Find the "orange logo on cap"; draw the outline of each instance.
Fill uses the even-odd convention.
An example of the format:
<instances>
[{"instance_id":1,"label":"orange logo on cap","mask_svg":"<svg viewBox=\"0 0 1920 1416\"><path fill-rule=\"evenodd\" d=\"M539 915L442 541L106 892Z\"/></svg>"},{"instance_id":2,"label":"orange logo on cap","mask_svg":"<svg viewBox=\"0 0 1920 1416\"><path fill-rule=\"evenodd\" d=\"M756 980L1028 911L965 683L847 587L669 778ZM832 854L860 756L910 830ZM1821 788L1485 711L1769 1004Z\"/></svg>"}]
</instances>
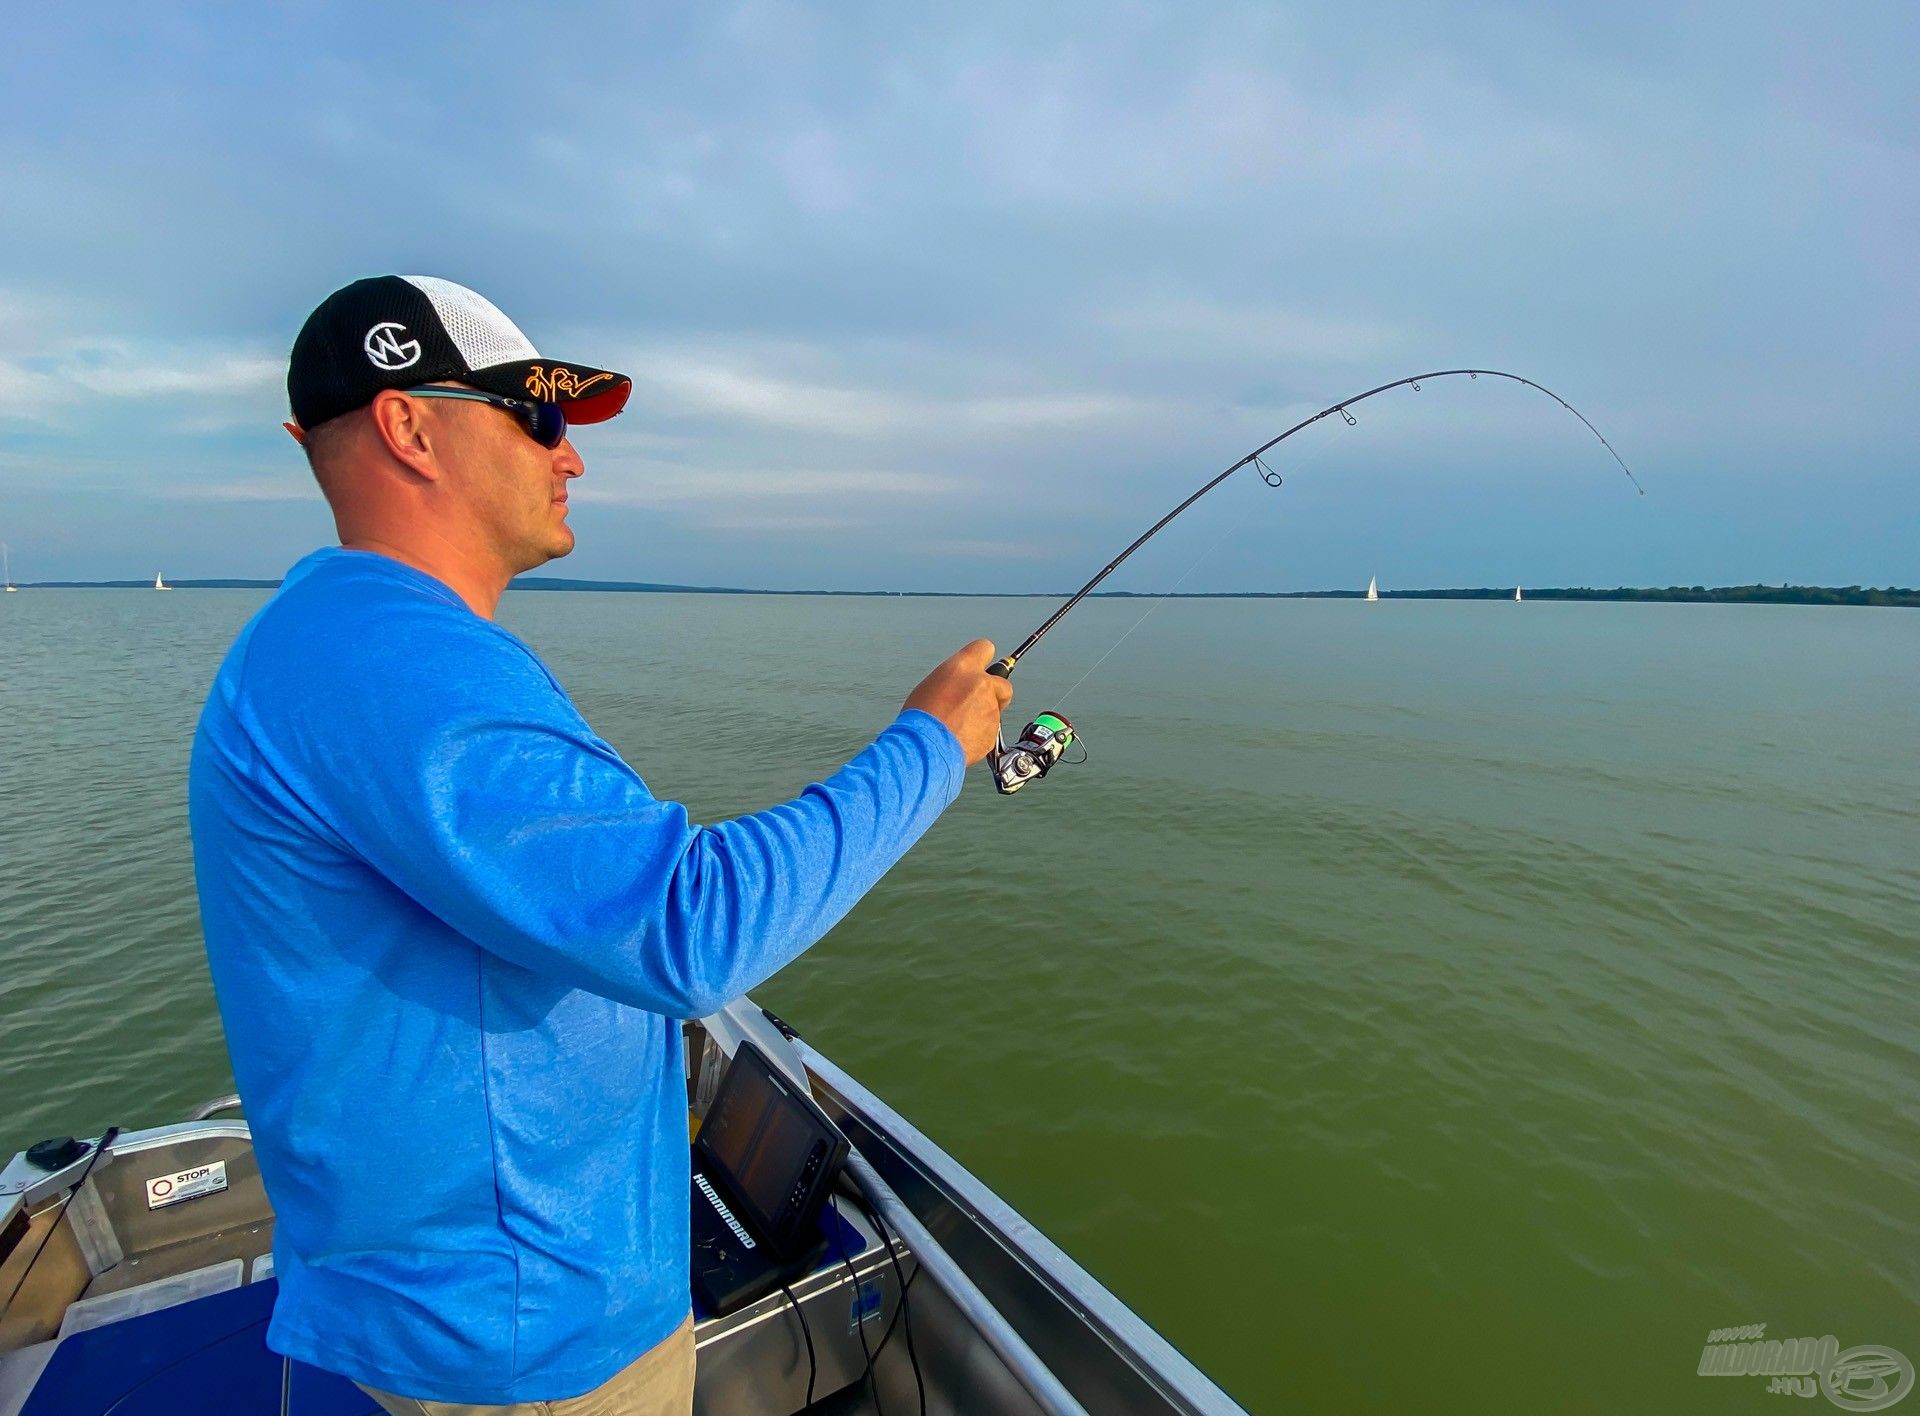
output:
<instances>
[{"instance_id":1,"label":"orange logo on cap","mask_svg":"<svg viewBox=\"0 0 1920 1416\"><path fill-rule=\"evenodd\" d=\"M601 381L615 378L611 373L599 373L583 379L572 370L563 366L554 366L550 370L536 364L525 381L527 389L536 399L549 402L582 398L590 387Z\"/></svg>"}]
</instances>

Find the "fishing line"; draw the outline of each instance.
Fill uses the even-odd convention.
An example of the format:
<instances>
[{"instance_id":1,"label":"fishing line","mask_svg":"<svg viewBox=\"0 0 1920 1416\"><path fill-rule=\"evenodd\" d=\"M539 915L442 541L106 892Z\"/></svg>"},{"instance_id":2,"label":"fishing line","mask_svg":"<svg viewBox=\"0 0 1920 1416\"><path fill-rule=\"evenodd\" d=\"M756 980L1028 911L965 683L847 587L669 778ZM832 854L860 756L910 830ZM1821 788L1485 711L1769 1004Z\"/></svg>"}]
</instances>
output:
<instances>
[{"instance_id":1,"label":"fishing line","mask_svg":"<svg viewBox=\"0 0 1920 1416\"><path fill-rule=\"evenodd\" d=\"M1351 408L1373 397L1406 386L1419 393L1423 381L1463 376L1476 381L1482 376L1512 381L1544 394L1581 422L1603 446L1640 495L1645 496L1644 488L1610 442L1586 416L1555 392L1526 377L1500 370L1460 368L1425 372L1387 382L1326 407L1301 420L1212 477L1141 534L1055 610L1015 650L989 666L986 672L1005 679L1046 634L1115 570L1184 511L1244 467L1254 466L1268 486L1281 487L1283 478L1265 465L1262 456L1294 435L1337 412L1349 427L1358 425ZM999 793L1016 793L1028 782L1044 776L1060 759L1075 737L1073 726L1058 713L1045 713L1030 723L1011 747L1000 737L987 759Z\"/></svg>"},{"instance_id":2,"label":"fishing line","mask_svg":"<svg viewBox=\"0 0 1920 1416\"><path fill-rule=\"evenodd\" d=\"M1057 698L1056 702L1063 703L1138 629L1169 599L1173 596L1199 566L1213 555L1222 545L1245 525L1246 521L1236 521L1195 559L1169 589L1154 596L1148 608L1081 676L1074 684Z\"/></svg>"},{"instance_id":3,"label":"fishing line","mask_svg":"<svg viewBox=\"0 0 1920 1416\"><path fill-rule=\"evenodd\" d=\"M1191 562L1169 589L1158 594L1148 608L1081 676L1056 702L1064 703L1160 606L1175 595L1193 572L1212 557L1225 542L1249 524L1250 518L1235 521ZM1323 443L1293 458L1290 469L1296 473L1317 465L1324 460L1333 444ZM1256 456L1253 462L1269 486L1278 486L1278 474L1273 472Z\"/></svg>"}]
</instances>

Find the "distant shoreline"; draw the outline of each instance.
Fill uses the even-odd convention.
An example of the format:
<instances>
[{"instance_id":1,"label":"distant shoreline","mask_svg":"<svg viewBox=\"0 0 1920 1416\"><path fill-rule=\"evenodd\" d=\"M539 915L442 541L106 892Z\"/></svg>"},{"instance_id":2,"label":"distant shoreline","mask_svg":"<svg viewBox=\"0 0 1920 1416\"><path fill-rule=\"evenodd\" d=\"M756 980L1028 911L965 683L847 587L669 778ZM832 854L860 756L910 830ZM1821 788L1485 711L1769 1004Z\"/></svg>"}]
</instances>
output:
<instances>
[{"instance_id":1,"label":"distant shoreline","mask_svg":"<svg viewBox=\"0 0 1920 1416\"><path fill-rule=\"evenodd\" d=\"M1757 585L1716 587L1524 587L1527 601L1828 605L1920 608L1920 588ZM653 593L890 598L1064 598L1068 591L957 592L929 591L781 590L545 577L521 577L511 583L511 590L550 592ZM1096 591L1093 598L1268 599L1364 599L1364 590L1342 590L1279 592L1177 592ZM1380 600L1513 600L1512 587L1381 590ZM170 589L275 589L279 580L233 579L182 579L170 583ZM22 582L21 589L101 588L153 590L152 582L144 580Z\"/></svg>"}]
</instances>

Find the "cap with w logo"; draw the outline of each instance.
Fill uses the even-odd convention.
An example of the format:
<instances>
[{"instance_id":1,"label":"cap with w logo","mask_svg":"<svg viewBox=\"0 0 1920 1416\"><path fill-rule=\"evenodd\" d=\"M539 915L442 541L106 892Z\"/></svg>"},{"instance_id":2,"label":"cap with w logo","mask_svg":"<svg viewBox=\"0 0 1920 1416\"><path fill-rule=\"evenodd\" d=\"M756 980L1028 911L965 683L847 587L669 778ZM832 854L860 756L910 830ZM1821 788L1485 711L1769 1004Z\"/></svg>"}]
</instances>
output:
<instances>
[{"instance_id":1,"label":"cap with w logo","mask_svg":"<svg viewBox=\"0 0 1920 1416\"><path fill-rule=\"evenodd\" d=\"M600 422L622 411L632 388L627 376L584 365L547 359L497 307L476 292L447 280L424 276L382 276L359 280L333 293L310 315L293 344L288 375L288 391L294 423L306 430L369 403L380 391L455 380L496 394L561 404L570 423Z\"/></svg>"}]
</instances>

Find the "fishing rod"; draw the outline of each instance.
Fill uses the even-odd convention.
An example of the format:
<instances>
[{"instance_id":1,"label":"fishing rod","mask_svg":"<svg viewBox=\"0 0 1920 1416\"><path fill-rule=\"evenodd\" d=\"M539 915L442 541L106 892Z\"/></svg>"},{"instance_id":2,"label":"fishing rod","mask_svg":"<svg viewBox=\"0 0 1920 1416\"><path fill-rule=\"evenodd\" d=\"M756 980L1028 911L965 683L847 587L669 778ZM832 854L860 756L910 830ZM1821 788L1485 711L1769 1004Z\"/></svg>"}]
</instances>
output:
<instances>
[{"instance_id":1,"label":"fishing rod","mask_svg":"<svg viewBox=\"0 0 1920 1416\"><path fill-rule=\"evenodd\" d=\"M1295 424L1219 472L1152 525L1059 606L1020 646L988 667L989 674L1008 679L1020 660L1058 623L1117 568L1184 511L1243 468L1254 465L1268 486L1281 487L1283 478L1264 464L1262 456L1295 434L1338 412L1349 427L1358 424L1350 409L1369 398L1404 386L1420 392L1422 382L1465 375L1472 381L1483 375L1519 383L1546 395L1580 421L1606 449L1640 495L1646 494L1638 479L1599 429L1560 395L1531 379L1501 370L1460 368L1433 371L1396 379L1330 405ZM1051 770L1076 737L1071 724L1056 711L1039 715L1010 748L1000 736L988 760L998 791L1008 795Z\"/></svg>"}]
</instances>

